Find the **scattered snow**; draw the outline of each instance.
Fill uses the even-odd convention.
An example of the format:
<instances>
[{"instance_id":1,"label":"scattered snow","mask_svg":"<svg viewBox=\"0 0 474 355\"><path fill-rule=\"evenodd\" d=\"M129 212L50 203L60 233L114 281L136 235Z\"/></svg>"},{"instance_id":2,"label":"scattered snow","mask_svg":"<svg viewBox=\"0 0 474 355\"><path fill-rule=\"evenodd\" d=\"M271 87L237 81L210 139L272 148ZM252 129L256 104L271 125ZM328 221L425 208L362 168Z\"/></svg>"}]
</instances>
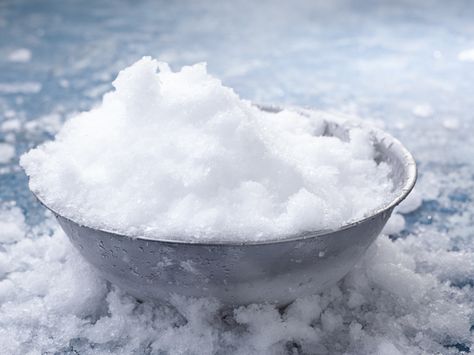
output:
<instances>
[{"instance_id":1,"label":"scattered snow","mask_svg":"<svg viewBox=\"0 0 474 355\"><path fill-rule=\"evenodd\" d=\"M3 131L19 131L21 127L21 121L18 119L10 119L6 121L5 121L0 125L0 129Z\"/></svg>"},{"instance_id":2,"label":"scattered snow","mask_svg":"<svg viewBox=\"0 0 474 355\"><path fill-rule=\"evenodd\" d=\"M15 117L16 112L13 110L7 110L3 112L4 117L8 119L11 118Z\"/></svg>"},{"instance_id":3,"label":"scattered snow","mask_svg":"<svg viewBox=\"0 0 474 355\"><path fill-rule=\"evenodd\" d=\"M405 221L404 217L400 214L396 212L394 212L388 221L383 230L383 234L384 233L388 235L394 235L399 233L404 230L405 226Z\"/></svg>"},{"instance_id":4,"label":"scattered snow","mask_svg":"<svg viewBox=\"0 0 474 355\"><path fill-rule=\"evenodd\" d=\"M423 201L422 198L421 194L416 190L418 189L414 189L407 197L396 209L397 212L404 214L410 213L416 210L421 206Z\"/></svg>"},{"instance_id":5,"label":"scattered snow","mask_svg":"<svg viewBox=\"0 0 474 355\"><path fill-rule=\"evenodd\" d=\"M0 94L33 94L37 93L41 91L42 86L40 83L36 82L24 82L10 83L2 82L4 83L0 83Z\"/></svg>"},{"instance_id":6,"label":"scattered snow","mask_svg":"<svg viewBox=\"0 0 474 355\"><path fill-rule=\"evenodd\" d=\"M431 105L427 104L422 104L415 106L413 109L413 114L418 117L425 118L431 117L434 113L434 111Z\"/></svg>"},{"instance_id":7,"label":"scattered snow","mask_svg":"<svg viewBox=\"0 0 474 355\"><path fill-rule=\"evenodd\" d=\"M69 88L70 86L70 82L66 79L60 79L59 81L59 85L63 88Z\"/></svg>"},{"instance_id":8,"label":"scattered snow","mask_svg":"<svg viewBox=\"0 0 474 355\"><path fill-rule=\"evenodd\" d=\"M15 144L16 140L16 138L15 134L11 132L7 132L4 136L4 139L6 143Z\"/></svg>"},{"instance_id":9,"label":"scattered snow","mask_svg":"<svg viewBox=\"0 0 474 355\"><path fill-rule=\"evenodd\" d=\"M22 212L18 207L14 206L6 206L1 206L0 213L0 243L12 243L24 238L25 224L24 220L24 216Z\"/></svg>"},{"instance_id":10,"label":"scattered snow","mask_svg":"<svg viewBox=\"0 0 474 355\"><path fill-rule=\"evenodd\" d=\"M443 53L441 51L437 50L434 50L432 54L434 59L438 60L442 58L443 58Z\"/></svg>"},{"instance_id":11,"label":"scattered snow","mask_svg":"<svg viewBox=\"0 0 474 355\"><path fill-rule=\"evenodd\" d=\"M460 52L459 51L458 58L461 61L474 61L474 49L468 49Z\"/></svg>"},{"instance_id":12,"label":"scattered snow","mask_svg":"<svg viewBox=\"0 0 474 355\"><path fill-rule=\"evenodd\" d=\"M8 60L12 62L23 63L29 62L31 60L32 54L30 50L26 48L19 48L9 53L8 58Z\"/></svg>"},{"instance_id":13,"label":"scattered snow","mask_svg":"<svg viewBox=\"0 0 474 355\"><path fill-rule=\"evenodd\" d=\"M459 128L460 127L460 123L458 119L454 118L448 118L444 120L443 121L443 126L447 129L451 130L455 130Z\"/></svg>"},{"instance_id":14,"label":"scattered snow","mask_svg":"<svg viewBox=\"0 0 474 355\"><path fill-rule=\"evenodd\" d=\"M29 121L25 123L24 127L26 131L31 132L38 132L36 131L47 132L53 134L57 133L63 124L62 119L60 114L54 112Z\"/></svg>"},{"instance_id":15,"label":"scattered snow","mask_svg":"<svg viewBox=\"0 0 474 355\"><path fill-rule=\"evenodd\" d=\"M87 354L119 353L210 354L223 353L247 355L298 354L408 354L431 353L455 354L452 344L470 342L470 320L474 314L474 301L469 296L470 288L452 288L444 280L457 274L456 262L459 253L440 249L436 257L424 248L439 236L426 234L422 237L412 236L394 241L384 236L379 237L363 259L344 280L326 292L297 300L286 308L279 310L270 305L257 304L231 309L221 309L217 301L206 299L185 299L177 297L172 302L174 307L138 301L126 295L114 286L110 287L86 264L61 231L49 220L29 233L19 210L15 207L9 211L0 211L0 220L16 226L13 238L5 238L4 230L0 229L0 304L0 354L48 353L65 352ZM474 262L463 266L463 272L474 273ZM445 268L450 263L453 267Z\"/></svg>"},{"instance_id":16,"label":"scattered snow","mask_svg":"<svg viewBox=\"0 0 474 355\"><path fill-rule=\"evenodd\" d=\"M8 143L0 143L0 164L4 164L9 162L10 160L14 158L15 154L15 147L12 145Z\"/></svg>"}]
</instances>

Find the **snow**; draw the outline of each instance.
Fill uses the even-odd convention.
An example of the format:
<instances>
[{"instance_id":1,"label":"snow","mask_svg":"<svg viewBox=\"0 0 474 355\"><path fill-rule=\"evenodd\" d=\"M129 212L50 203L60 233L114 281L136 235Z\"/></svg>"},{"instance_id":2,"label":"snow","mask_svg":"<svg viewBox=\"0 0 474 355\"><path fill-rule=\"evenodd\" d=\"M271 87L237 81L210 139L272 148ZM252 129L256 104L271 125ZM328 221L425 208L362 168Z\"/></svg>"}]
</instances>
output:
<instances>
[{"instance_id":1,"label":"snow","mask_svg":"<svg viewBox=\"0 0 474 355\"><path fill-rule=\"evenodd\" d=\"M422 201L422 196L416 189L411 192L403 202L398 206L396 210L401 213L403 214L407 214L417 210L422 204L423 200Z\"/></svg>"},{"instance_id":2,"label":"snow","mask_svg":"<svg viewBox=\"0 0 474 355\"><path fill-rule=\"evenodd\" d=\"M174 298L173 307L144 302L138 302L113 286L108 286L80 256L52 220L46 219L40 227L29 230L19 209L14 205L0 212L0 220L16 225L22 236L2 245L0 264L0 352L7 354L41 353L74 351L87 354L119 353L124 354L135 352L210 354L229 352L235 354L283 354L297 352L313 354L353 353L357 354L418 353L454 353L443 345L470 341L469 331L473 300L469 296L470 288L452 288L444 280L456 271L454 267L444 271L442 265L453 260L448 253L439 254L436 260L431 257L432 253L413 253L413 249L422 251L436 236L424 235L422 239L412 235L394 242L385 236L380 237L362 260L341 283L321 294L299 299L282 310L266 304L244 306L233 309L222 309L215 300ZM473 264L465 272L474 272Z\"/></svg>"},{"instance_id":3,"label":"snow","mask_svg":"<svg viewBox=\"0 0 474 355\"><path fill-rule=\"evenodd\" d=\"M34 94L40 92L42 87L41 83L35 82L22 82L12 83L4 82L0 82L0 94Z\"/></svg>"},{"instance_id":4,"label":"snow","mask_svg":"<svg viewBox=\"0 0 474 355\"><path fill-rule=\"evenodd\" d=\"M459 51L458 58L459 60L469 62L474 61L474 49L467 49L460 52Z\"/></svg>"},{"instance_id":5,"label":"snow","mask_svg":"<svg viewBox=\"0 0 474 355\"><path fill-rule=\"evenodd\" d=\"M32 56L32 54L30 50L26 48L18 48L20 49L16 49L9 53L8 58L9 61L13 62L22 63L26 63L30 61Z\"/></svg>"},{"instance_id":6,"label":"snow","mask_svg":"<svg viewBox=\"0 0 474 355\"><path fill-rule=\"evenodd\" d=\"M29 132L36 132L34 131L47 132L53 134L57 133L62 126L63 122L62 123L62 118L60 114L56 112L32 119L25 123L25 130Z\"/></svg>"},{"instance_id":7,"label":"snow","mask_svg":"<svg viewBox=\"0 0 474 355\"><path fill-rule=\"evenodd\" d=\"M391 217L387 223L384 227L383 232L389 235L394 235L398 234L404 230L406 224L405 223L405 219L400 213L394 212Z\"/></svg>"},{"instance_id":8,"label":"snow","mask_svg":"<svg viewBox=\"0 0 474 355\"><path fill-rule=\"evenodd\" d=\"M19 208L14 206L10 208L5 208L8 207L3 205L4 209L0 211L0 243L12 243L20 240L24 238L24 234L25 226L24 217L22 212Z\"/></svg>"},{"instance_id":9,"label":"snow","mask_svg":"<svg viewBox=\"0 0 474 355\"><path fill-rule=\"evenodd\" d=\"M460 123L458 119L454 118L448 118L444 120L443 121L443 126L448 129L453 130L459 129L460 125Z\"/></svg>"},{"instance_id":10,"label":"snow","mask_svg":"<svg viewBox=\"0 0 474 355\"><path fill-rule=\"evenodd\" d=\"M21 126L21 121L18 119L10 119L5 121L1 124L0 129L3 131L16 131L20 130Z\"/></svg>"},{"instance_id":11,"label":"snow","mask_svg":"<svg viewBox=\"0 0 474 355\"><path fill-rule=\"evenodd\" d=\"M403 2L385 1L335 2L281 1L185 2L160 2L145 0L135 3L104 1L69 2L49 0L50 6L33 6L30 0L5 1L0 16L0 83L37 82L44 86L38 95L0 94L0 122L18 118L23 122L20 131L0 131L0 141L5 143L4 134L15 134L16 157L0 167L0 219L16 231L8 243L0 242L0 354L185 354L267 354L302 355L325 354L366 355L389 353L458 355L472 352L474 316L474 212L472 202L474 194L474 130L472 88L474 73L470 62L459 61L457 55L463 49L473 48L473 3L455 1ZM45 131L40 120L27 130L26 123L53 114L61 123L75 112L88 110L101 103L85 93L104 84L144 54L168 60L174 70L193 62L208 61L211 72L243 97L256 102L342 111L379 122L413 152L420 168L416 191L422 198L421 206L402 215L406 225L402 232L378 238L358 265L332 289L295 302L282 311L268 305L255 305L222 311L211 300L174 300L178 313L171 308L138 301L104 282L83 260L54 222L28 192L27 179L17 163L20 154L53 137L52 126ZM30 47L35 59L24 65L4 60L13 47ZM425 103L430 103L437 113L421 119L413 115L413 107ZM322 327L322 317L343 317L332 333ZM457 129L447 128L443 121L454 118L460 123Z\"/></svg>"},{"instance_id":12,"label":"snow","mask_svg":"<svg viewBox=\"0 0 474 355\"><path fill-rule=\"evenodd\" d=\"M9 162L9 161L15 157L15 147L12 145L8 143L0 143L0 164L4 164Z\"/></svg>"},{"instance_id":13,"label":"snow","mask_svg":"<svg viewBox=\"0 0 474 355\"><path fill-rule=\"evenodd\" d=\"M434 113L434 111L431 105L427 104L419 104L413 108L413 114L418 117L423 118L427 118L433 115Z\"/></svg>"},{"instance_id":14,"label":"snow","mask_svg":"<svg viewBox=\"0 0 474 355\"><path fill-rule=\"evenodd\" d=\"M63 215L89 226L114 230L126 235L207 240L252 240L281 237L302 232L336 228L365 216L389 202L393 195L393 184L389 178L390 168L386 163L376 163L372 136L368 128L350 128L348 142L335 137L322 136L326 121L315 115L307 116L294 111L286 110L276 113L265 112L238 97L232 89L223 86L219 80L209 75L203 63L184 67L175 73L164 63L145 57L121 71L113 83L115 90L105 95L100 106L71 118L60 131L55 139L22 156L21 163L30 178L30 187L49 206Z\"/></svg>"}]
</instances>

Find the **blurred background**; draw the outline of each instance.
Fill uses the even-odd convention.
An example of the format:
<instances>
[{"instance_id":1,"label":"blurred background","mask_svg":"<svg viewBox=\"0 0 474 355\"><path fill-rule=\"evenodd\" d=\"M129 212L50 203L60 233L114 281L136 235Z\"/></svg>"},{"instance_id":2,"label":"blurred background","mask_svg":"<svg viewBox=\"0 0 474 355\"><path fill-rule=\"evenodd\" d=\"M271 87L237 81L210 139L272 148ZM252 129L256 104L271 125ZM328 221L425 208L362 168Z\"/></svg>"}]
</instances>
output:
<instances>
[{"instance_id":1,"label":"blurred background","mask_svg":"<svg viewBox=\"0 0 474 355\"><path fill-rule=\"evenodd\" d=\"M447 1L343 1L210 1L0 0L0 206L13 203L20 207L31 226L44 221L44 212L28 191L26 177L18 164L18 157L28 149L54 136L64 120L79 111L87 110L99 103L103 94L112 88L111 82L120 70L147 54L167 62L176 70L184 65L206 61L210 73L219 77L242 97L261 104L300 106L344 112L375 122L400 139L413 153L419 165L419 181L415 192L423 201L420 208L408 211L390 237L395 240L411 236L419 249L407 252L416 262L416 270L435 275L450 290L462 290L461 298L465 309L472 309L474 277L474 210L472 206L474 185L474 1ZM439 342L452 353L470 350L469 341L447 338ZM464 327L462 331L467 338L471 331Z\"/></svg>"}]
</instances>

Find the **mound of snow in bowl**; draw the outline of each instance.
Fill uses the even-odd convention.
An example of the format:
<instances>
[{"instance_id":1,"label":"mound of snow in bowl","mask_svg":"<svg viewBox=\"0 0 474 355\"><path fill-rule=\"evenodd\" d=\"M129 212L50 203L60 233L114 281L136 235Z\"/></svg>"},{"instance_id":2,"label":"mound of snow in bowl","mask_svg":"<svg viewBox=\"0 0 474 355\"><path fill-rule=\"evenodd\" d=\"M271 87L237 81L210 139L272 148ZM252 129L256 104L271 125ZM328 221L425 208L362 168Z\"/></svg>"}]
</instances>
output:
<instances>
[{"instance_id":1,"label":"mound of snow in bowl","mask_svg":"<svg viewBox=\"0 0 474 355\"><path fill-rule=\"evenodd\" d=\"M306 231L334 228L364 216L391 200L393 184L388 177L390 169L385 163L375 163L373 139L369 131L355 127L350 129L347 140L324 135L326 123L323 119L287 110L276 113L265 112L238 97L235 92L207 73L205 64L197 64L173 73L167 65L146 57L121 72L113 83L115 91L105 94L101 106L70 119L59 132L55 139L29 152L21 158L21 163L30 178L30 187L47 205L61 214L83 224L134 236L163 237L180 239L221 240L226 238L236 240L273 238Z\"/></svg>"}]
</instances>

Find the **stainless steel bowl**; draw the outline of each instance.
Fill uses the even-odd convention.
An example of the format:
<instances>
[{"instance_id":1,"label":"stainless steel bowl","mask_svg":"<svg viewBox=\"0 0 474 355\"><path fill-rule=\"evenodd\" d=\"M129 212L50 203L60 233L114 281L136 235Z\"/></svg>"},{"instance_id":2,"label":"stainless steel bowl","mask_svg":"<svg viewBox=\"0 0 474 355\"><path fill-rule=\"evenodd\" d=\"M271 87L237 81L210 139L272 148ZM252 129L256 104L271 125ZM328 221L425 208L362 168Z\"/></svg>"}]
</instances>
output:
<instances>
[{"instance_id":1,"label":"stainless steel bowl","mask_svg":"<svg viewBox=\"0 0 474 355\"><path fill-rule=\"evenodd\" d=\"M381 231L394 209L410 192L416 182L416 165L412 156L398 140L377 129L372 129L378 161L389 163L397 196L387 205L367 217L334 230L315 231L291 236L287 238L252 242L234 242L225 240L221 242L201 243L196 241L158 240L141 237L132 237L105 230L98 230L75 222L52 210L62 228L83 257L90 263L108 280L139 299L167 301L176 294L191 297L214 297L226 305L236 305L265 302L284 305L301 296L313 294L334 284L348 273ZM328 120L325 134L347 139L347 127Z\"/></svg>"}]
</instances>

